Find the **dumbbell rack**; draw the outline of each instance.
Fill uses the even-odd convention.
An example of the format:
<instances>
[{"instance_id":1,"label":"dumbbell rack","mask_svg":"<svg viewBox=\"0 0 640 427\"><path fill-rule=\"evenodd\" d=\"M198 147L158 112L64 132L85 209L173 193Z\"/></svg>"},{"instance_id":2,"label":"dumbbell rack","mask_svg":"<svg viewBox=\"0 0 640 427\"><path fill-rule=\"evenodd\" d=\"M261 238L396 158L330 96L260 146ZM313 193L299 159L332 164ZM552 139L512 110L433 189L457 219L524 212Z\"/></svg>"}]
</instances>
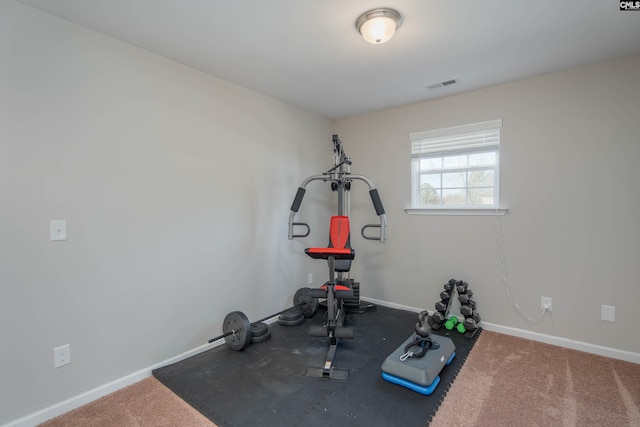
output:
<instances>
[{"instance_id":1,"label":"dumbbell rack","mask_svg":"<svg viewBox=\"0 0 640 427\"><path fill-rule=\"evenodd\" d=\"M464 333L466 337L473 338L476 334L479 328L479 323L481 319L476 307L476 302L472 299L473 293L468 287L468 282L452 279L444 285L444 290L440 294L441 300L435 304L436 311L428 319L429 326L434 330L438 330L447 322L452 303L457 293L461 306L461 313L465 320L459 323L463 326L459 330Z\"/></svg>"}]
</instances>

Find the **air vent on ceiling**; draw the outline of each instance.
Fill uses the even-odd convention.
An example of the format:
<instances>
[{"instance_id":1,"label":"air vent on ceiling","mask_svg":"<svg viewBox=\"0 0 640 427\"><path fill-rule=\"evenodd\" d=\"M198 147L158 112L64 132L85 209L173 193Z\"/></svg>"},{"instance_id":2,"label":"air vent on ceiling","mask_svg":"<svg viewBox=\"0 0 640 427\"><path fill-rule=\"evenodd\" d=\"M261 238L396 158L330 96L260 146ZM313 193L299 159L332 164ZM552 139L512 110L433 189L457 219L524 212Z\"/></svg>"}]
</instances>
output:
<instances>
[{"instance_id":1,"label":"air vent on ceiling","mask_svg":"<svg viewBox=\"0 0 640 427\"><path fill-rule=\"evenodd\" d=\"M452 85L457 83L456 78L448 80L430 84L425 86L428 89L434 89L447 86Z\"/></svg>"}]
</instances>

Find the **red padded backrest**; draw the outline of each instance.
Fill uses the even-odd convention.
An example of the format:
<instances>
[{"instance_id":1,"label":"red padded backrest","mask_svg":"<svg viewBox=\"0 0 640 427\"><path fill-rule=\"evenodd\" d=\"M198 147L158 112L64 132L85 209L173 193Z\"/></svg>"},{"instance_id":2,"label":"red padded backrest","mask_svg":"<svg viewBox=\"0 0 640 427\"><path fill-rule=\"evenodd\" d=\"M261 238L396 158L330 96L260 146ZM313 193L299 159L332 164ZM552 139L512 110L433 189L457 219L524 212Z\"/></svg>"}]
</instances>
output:
<instances>
[{"instance_id":1,"label":"red padded backrest","mask_svg":"<svg viewBox=\"0 0 640 427\"><path fill-rule=\"evenodd\" d=\"M343 248L348 247L349 243L350 232L349 217L345 216L332 216L330 224L330 247L342 249Z\"/></svg>"},{"instance_id":2,"label":"red padded backrest","mask_svg":"<svg viewBox=\"0 0 640 427\"><path fill-rule=\"evenodd\" d=\"M350 234L349 217L345 216L332 216L330 224L330 235L328 247L320 248L308 248L304 250L306 254L313 258L328 259L329 257L333 257L337 260L350 260L354 258L355 251L350 246Z\"/></svg>"}]
</instances>

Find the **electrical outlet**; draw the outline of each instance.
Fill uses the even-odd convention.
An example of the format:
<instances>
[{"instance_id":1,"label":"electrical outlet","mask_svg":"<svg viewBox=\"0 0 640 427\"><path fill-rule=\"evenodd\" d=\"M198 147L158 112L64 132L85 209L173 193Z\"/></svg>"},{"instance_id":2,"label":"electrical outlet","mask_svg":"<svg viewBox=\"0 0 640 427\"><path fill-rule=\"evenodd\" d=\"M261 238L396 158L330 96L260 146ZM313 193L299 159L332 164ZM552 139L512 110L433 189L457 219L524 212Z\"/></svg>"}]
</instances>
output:
<instances>
[{"instance_id":1,"label":"electrical outlet","mask_svg":"<svg viewBox=\"0 0 640 427\"><path fill-rule=\"evenodd\" d=\"M601 320L611 322L615 322L615 306L602 305L601 308Z\"/></svg>"},{"instance_id":2,"label":"electrical outlet","mask_svg":"<svg viewBox=\"0 0 640 427\"><path fill-rule=\"evenodd\" d=\"M542 310L546 310L547 312L551 312L552 310L552 298L546 297L541 297L541 308Z\"/></svg>"},{"instance_id":3,"label":"electrical outlet","mask_svg":"<svg viewBox=\"0 0 640 427\"><path fill-rule=\"evenodd\" d=\"M308 276L308 283L309 285L313 284L313 273L309 273Z\"/></svg>"},{"instance_id":4,"label":"electrical outlet","mask_svg":"<svg viewBox=\"0 0 640 427\"><path fill-rule=\"evenodd\" d=\"M66 365L71 363L70 346L71 345L67 344L53 349L54 357L54 368L58 368Z\"/></svg>"}]
</instances>

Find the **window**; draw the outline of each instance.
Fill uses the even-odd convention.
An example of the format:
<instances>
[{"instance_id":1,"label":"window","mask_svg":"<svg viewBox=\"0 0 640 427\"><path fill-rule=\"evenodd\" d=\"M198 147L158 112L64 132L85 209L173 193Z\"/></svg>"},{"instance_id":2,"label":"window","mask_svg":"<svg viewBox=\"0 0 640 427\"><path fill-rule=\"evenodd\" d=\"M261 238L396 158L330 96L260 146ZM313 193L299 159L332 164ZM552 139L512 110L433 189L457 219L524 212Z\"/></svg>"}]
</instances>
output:
<instances>
[{"instance_id":1,"label":"window","mask_svg":"<svg viewBox=\"0 0 640 427\"><path fill-rule=\"evenodd\" d=\"M498 191L499 153L500 133L502 119L485 122L410 134L412 163L412 208L422 209L463 208L486 208L495 209L499 206Z\"/></svg>"}]
</instances>

